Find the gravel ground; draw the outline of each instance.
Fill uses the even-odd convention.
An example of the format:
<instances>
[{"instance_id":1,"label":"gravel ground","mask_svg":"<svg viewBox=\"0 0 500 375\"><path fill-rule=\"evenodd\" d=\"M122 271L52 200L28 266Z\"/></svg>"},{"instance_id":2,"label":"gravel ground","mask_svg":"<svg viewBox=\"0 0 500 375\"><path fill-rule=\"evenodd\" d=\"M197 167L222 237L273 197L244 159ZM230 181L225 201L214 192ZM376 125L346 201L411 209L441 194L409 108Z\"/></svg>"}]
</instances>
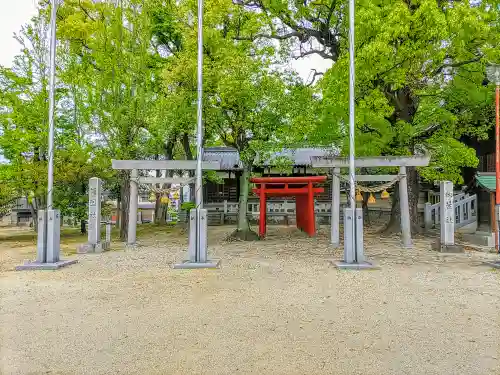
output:
<instances>
[{"instance_id":1,"label":"gravel ground","mask_svg":"<svg viewBox=\"0 0 500 375\"><path fill-rule=\"evenodd\" d=\"M184 258L186 241L180 236L153 236L135 250L116 250L104 254L78 256L81 263L56 272L15 272L10 269L28 255L27 249L1 250L0 374L287 374L358 374L363 375L400 374L500 374L500 274L480 264L496 255L472 252L458 255L442 255L429 251L429 240L416 240L414 250L400 250L396 239L381 239L367 234L367 254L382 267L376 271L337 271L326 260L342 255L338 250L333 254L328 247L325 232L313 240L287 228L271 228L268 240L254 243L223 242L224 233L232 228L210 228L210 254L223 260L221 270L172 270L171 264Z\"/></svg>"}]
</instances>

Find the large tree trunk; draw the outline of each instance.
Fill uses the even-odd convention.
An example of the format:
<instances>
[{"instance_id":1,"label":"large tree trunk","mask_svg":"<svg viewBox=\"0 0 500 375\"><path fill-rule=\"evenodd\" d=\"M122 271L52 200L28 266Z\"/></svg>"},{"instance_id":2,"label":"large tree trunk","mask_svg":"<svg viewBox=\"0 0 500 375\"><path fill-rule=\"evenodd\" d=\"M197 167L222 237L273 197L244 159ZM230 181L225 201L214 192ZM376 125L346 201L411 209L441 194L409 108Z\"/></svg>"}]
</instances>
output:
<instances>
[{"instance_id":1,"label":"large tree trunk","mask_svg":"<svg viewBox=\"0 0 500 375\"><path fill-rule=\"evenodd\" d=\"M86 222L83 218L80 222L80 231L82 235L87 234ZM87 192L87 185L84 181L81 185L81 191L82 195L85 195ZM99 198L101 198L100 196ZM61 221L62 223L62 220Z\"/></svg>"},{"instance_id":2,"label":"large tree trunk","mask_svg":"<svg viewBox=\"0 0 500 375\"><path fill-rule=\"evenodd\" d=\"M407 167L408 200L408 207L410 214L411 232L412 234L421 232L422 230L420 223L418 211L419 190L418 175L417 171L415 167ZM385 234L401 233L401 215L399 193L399 184L396 184L392 198L391 216L387 226L381 231Z\"/></svg>"},{"instance_id":3,"label":"large tree trunk","mask_svg":"<svg viewBox=\"0 0 500 375\"><path fill-rule=\"evenodd\" d=\"M32 221L33 228L35 232L38 232L38 219L37 210L34 205L32 201L31 203L28 203L28 205L31 213ZM28 197L26 197L27 201L28 202Z\"/></svg>"},{"instance_id":4,"label":"large tree trunk","mask_svg":"<svg viewBox=\"0 0 500 375\"><path fill-rule=\"evenodd\" d=\"M80 223L80 230L81 234L87 234L86 223L86 221L85 220L81 220Z\"/></svg>"},{"instance_id":5,"label":"large tree trunk","mask_svg":"<svg viewBox=\"0 0 500 375\"><path fill-rule=\"evenodd\" d=\"M115 213L116 215L116 219L115 226L118 228L120 228L121 218L121 198L120 193L119 196L117 198L117 204Z\"/></svg>"},{"instance_id":6,"label":"large tree trunk","mask_svg":"<svg viewBox=\"0 0 500 375\"><path fill-rule=\"evenodd\" d=\"M362 192L362 196L363 198L362 203L363 219L363 223L367 225L370 225L369 211L368 204L368 200L370 196L370 193L366 192ZM363 176L367 174L367 169L365 168L360 168L360 172Z\"/></svg>"},{"instance_id":7,"label":"large tree trunk","mask_svg":"<svg viewBox=\"0 0 500 375\"><path fill-rule=\"evenodd\" d=\"M160 202L161 204L160 214L161 216L159 218L159 224L164 225L168 224L167 223L168 205Z\"/></svg>"},{"instance_id":8,"label":"large tree trunk","mask_svg":"<svg viewBox=\"0 0 500 375\"><path fill-rule=\"evenodd\" d=\"M231 237L246 241L251 241L259 239L258 234L251 230L247 216L248 199L249 189L249 183L250 173L251 167L245 165L242 173L240 179L240 188L239 203L238 212L237 229L232 233Z\"/></svg>"},{"instance_id":9,"label":"large tree trunk","mask_svg":"<svg viewBox=\"0 0 500 375\"><path fill-rule=\"evenodd\" d=\"M189 201L194 203L196 200L195 194L196 190L195 183L193 183L188 186L190 187L189 194ZM193 172L191 170L189 173L190 177L194 177L192 176Z\"/></svg>"},{"instance_id":10,"label":"large tree trunk","mask_svg":"<svg viewBox=\"0 0 500 375\"><path fill-rule=\"evenodd\" d=\"M155 212L154 223L156 224L160 224L162 215L163 215L163 209L161 201L161 195L160 193L156 193L155 196Z\"/></svg>"},{"instance_id":11,"label":"large tree trunk","mask_svg":"<svg viewBox=\"0 0 500 375\"><path fill-rule=\"evenodd\" d=\"M124 172L121 177L122 177L122 181L120 189L120 240L126 241L128 236L128 224L130 196L130 179L128 173Z\"/></svg>"},{"instance_id":12,"label":"large tree trunk","mask_svg":"<svg viewBox=\"0 0 500 375\"><path fill-rule=\"evenodd\" d=\"M368 226L370 225L369 210L368 205L368 201L370 194L371 193L365 192L362 193L363 199L362 203L363 219L363 223Z\"/></svg>"},{"instance_id":13,"label":"large tree trunk","mask_svg":"<svg viewBox=\"0 0 500 375\"><path fill-rule=\"evenodd\" d=\"M240 191L238 212L237 231L242 231L249 230L250 228L247 215L248 198L249 190L249 175L250 175L249 171L245 168L240 178L240 184L241 186Z\"/></svg>"},{"instance_id":14,"label":"large tree trunk","mask_svg":"<svg viewBox=\"0 0 500 375\"><path fill-rule=\"evenodd\" d=\"M394 111L389 119L394 127L397 121L402 120L411 125L418 108L418 103L415 99L410 88L406 86L395 91L391 91L390 87L386 87L386 96L394 107ZM415 167L407 167L408 203L408 209L410 213L411 233L417 233L421 231L419 223L418 209L419 187L418 174ZM401 232L401 216L399 194L399 184L397 184L392 199L391 216L389 222L383 232L388 234ZM402 145L395 144L395 146L403 146L408 147L412 154L414 153L414 145L412 140L408 144Z\"/></svg>"},{"instance_id":15,"label":"large tree trunk","mask_svg":"<svg viewBox=\"0 0 500 375\"><path fill-rule=\"evenodd\" d=\"M186 133L184 133L182 138L182 142L183 148L185 154L186 160L193 160L194 158L190 147L189 140L189 135ZM190 203L195 201L195 184L193 183L189 185L190 198L189 199ZM191 170L187 173L189 173L189 177L194 177L194 172L195 171Z\"/></svg>"},{"instance_id":16,"label":"large tree trunk","mask_svg":"<svg viewBox=\"0 0 500 375\"><path fill-rule=\"evenodd\" d=\"M154 221L155 225L160 223L160 218L162 213L161 200L161 194L159 193L155 193L155 206L154 217ZM156 176L157 178L161 177L161 170L156 170ZM155 160L159 160L159 156L157 153L155 156Z\"/></svg>"},{"instance_id":17,"label":"large tree trunk","mask_svg":"<svg viewBox=\"0 0 500 375\"><path fill-rule=\"evenodd\" d=\"M166 143L164 146L164 155L167 160L173 160L174 149L177 137L175 133ZM167 224L168 210L168 204L161 204L161 209L160 224ZM166 177L173 177L174 173L174 170L166 170ZM170 189L172 184L164 184L163 187L165 189Z\"/></svg>"}]
</instances>

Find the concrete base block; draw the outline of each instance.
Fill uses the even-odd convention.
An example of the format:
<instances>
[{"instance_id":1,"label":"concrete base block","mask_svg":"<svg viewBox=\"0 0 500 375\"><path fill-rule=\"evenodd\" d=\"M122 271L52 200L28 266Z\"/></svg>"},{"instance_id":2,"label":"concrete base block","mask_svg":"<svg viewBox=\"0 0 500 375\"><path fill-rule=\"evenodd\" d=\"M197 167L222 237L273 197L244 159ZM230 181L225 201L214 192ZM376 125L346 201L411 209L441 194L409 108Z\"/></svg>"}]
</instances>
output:
<instances>
[{"instance_id":1,"label":"concrete base block","mask_svg":"<svg viewBox=\"0 0 500 375\"><path fill-rule=\"evenodd\" d=\"M78 246L77 251L78 254L99 253L101 253L110 249L110 243L108 242L101 242L95 245L91 244L83 244Z\"/></svg>"},{"instance_id":2,"label":"concrete base block","mask_svg":"<svg viewBox=\"0 0 500 375\"><path fill-rule=\"evenodd\" d=\"M175 269L200 269L207 268L214 269L219 268L220 264L220 260L209 260L206 262L195 262L185 261L181 263L174 264L173 267Z\"/></svg>"},{"instance_id":3,"label":"concrete base block","mask_svg":"<svg viewBox=\"0 0 500 375\"><path fill-rule=\"evenodd\" d=\"M110 243L108 242L102 242L97 244L96 244L94 248L94 252L97 253L101 253L110 250Z\"/></svg>"},{"instance_id":4,"label":"concrete base block","mask_svg":"<svg viewBox=\"0 0 500 375\"><path fill-rule=\"evenodd\" d=\"M474 245L490 247L494 247L495 245L495 234L490 232L481 232L477 232L472 234L463 234L462 237L463 241L470 243Z\"/></svg>"},{"instance_id":5,"label":"concrete base block","mask_svg":"<svg viewBox=\"0 0 500 375\"><path fill-rule=\"evenodd\" d=\"M473 233L477 232L478 226L478 222L476 221L469 224L463 226L457 229L456 228L456 232L464 234L475 234Z\"/></svg>"},{"instance_id":6,"label":"concrete base block","mask_svg":"<svg viewBox=\"0 0 500 375\"><path fill-rule=\"evenodd\" d=\"M131 244L127 243L125 245L125 249L128 250L136 250L141 247L142 247L141 243L137 242Z\"/></svg>"},{"instance_id":7,"label":"concrete base block","mask_svg":"<svg viewBox=\"0 0 500 375\"><path fill-rule=\"evenodd\" d=\"M53 263L42 263L34 261L32 262L28 262L22 265L16 266L16 268L15 269L19 271L24 270L56 270L69 265L75 264L79 261L76 259L71 259L69 260L61 260L57 262Z\"/></svg>"},{"instance_id":8,"label":"concrete base block","mask_svg":"<svg viewBox=\"0 0 500 375\"><path fill-rule=\"evenodd\" d=\"M82 254L93 253L94 252L93 245L89 244L82 244L77 247L77 252L78 254Z\"/></svg>"},{"instance_id":9,"label":"concrete base block","mask_svg":"<svg viewBox=\"0 0 500 375\"><path fill-rule=\"evenodd\" d=\"M438 240L432 244L432 249L439 252L444 253L463 253L464 251L464 246L460 245L446 245L442 244L440 240Z\"/></svg>"},{"instance_id":10,"label":"concrete base block","mask_svg":"<svg viewBox=\"0 0 500 375\"><path fill-rule=\"evenodd\" d=\"M500 261L495 261L493 262L486 262L485 265L487 265L496 269L500 269Z\"/></svg>"},{"instance_id":11,"label":"concrete base block","mask_svg":"<svg viewBox=\"0 0 500 375\"><path fill-rule=\"evenodd\" d=\"M373 270L380 269L380 267L371 262L351 263L349 263L342 261L331 260L330 263L336 267L336 268L344 270Z\"/></svg>"}]
</instances>

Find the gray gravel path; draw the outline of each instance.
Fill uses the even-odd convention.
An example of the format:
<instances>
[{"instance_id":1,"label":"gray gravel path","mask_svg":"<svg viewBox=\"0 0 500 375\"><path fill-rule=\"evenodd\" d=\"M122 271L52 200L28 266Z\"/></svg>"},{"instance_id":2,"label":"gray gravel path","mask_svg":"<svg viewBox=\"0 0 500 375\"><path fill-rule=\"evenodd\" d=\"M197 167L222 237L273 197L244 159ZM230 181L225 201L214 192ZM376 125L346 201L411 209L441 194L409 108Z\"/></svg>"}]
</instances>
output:
<instances>
[{"instance_id":1,"label":"gray gravel path","mask_svg":"<svg viewBox=\"0 0 500 375\"><path fill-rule=\"evenodd\" d=\"M173 271L170 264L184 257L185 240L158 236L136 250L114 251L103 254L79 256L80 263L58 272L14 272L6 270L20 260L11 254L3 256L4 266L0 272L1 293L0 320L0 374L284 374L358 374L363 375L400 374L500 374L500 273L480 265L481 261L496 256L478 253L458 255L440 255L429 251L429 241L419 239L414 250L399 250L396 240L381 240L369 235L367 254L382 266L380 271L340 272L332 268L326 260L341 253L331 254L325 235L310 240L284 229L272 229L269 240L256 243L221 243L222 232L231 228L211 229L211 253L222 260L222 270Z\"/></svg>"}]
</instances>

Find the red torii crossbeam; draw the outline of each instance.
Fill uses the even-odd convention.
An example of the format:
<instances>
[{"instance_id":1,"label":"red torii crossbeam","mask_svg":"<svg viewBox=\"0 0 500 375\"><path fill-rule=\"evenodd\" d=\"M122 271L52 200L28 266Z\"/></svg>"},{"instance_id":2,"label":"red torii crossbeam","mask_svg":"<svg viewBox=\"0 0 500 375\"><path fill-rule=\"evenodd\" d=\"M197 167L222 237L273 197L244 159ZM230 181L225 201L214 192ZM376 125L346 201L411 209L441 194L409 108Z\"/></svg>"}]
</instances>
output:
<instances>
[{"instance_id":1,"label":"red torii crossbeam","mask_svg":"<svg viewBox=\"0 0 500 375\"><path fill-rule=\"evenodd\" d=\"M260 211L259 234L261 238L265 237L266 233L267 196L295 196L296 204L296 223L297 227L305 232L310 236L314 236L316 231L315 222L314 194L318 194L324 192L324 188L312 186L316 183L326 182L327 176L307 176L305 177L269 177L253 178L249 180L259 186L251 190L258 195L260 199Z\"/></svg>"}]
</instances>

